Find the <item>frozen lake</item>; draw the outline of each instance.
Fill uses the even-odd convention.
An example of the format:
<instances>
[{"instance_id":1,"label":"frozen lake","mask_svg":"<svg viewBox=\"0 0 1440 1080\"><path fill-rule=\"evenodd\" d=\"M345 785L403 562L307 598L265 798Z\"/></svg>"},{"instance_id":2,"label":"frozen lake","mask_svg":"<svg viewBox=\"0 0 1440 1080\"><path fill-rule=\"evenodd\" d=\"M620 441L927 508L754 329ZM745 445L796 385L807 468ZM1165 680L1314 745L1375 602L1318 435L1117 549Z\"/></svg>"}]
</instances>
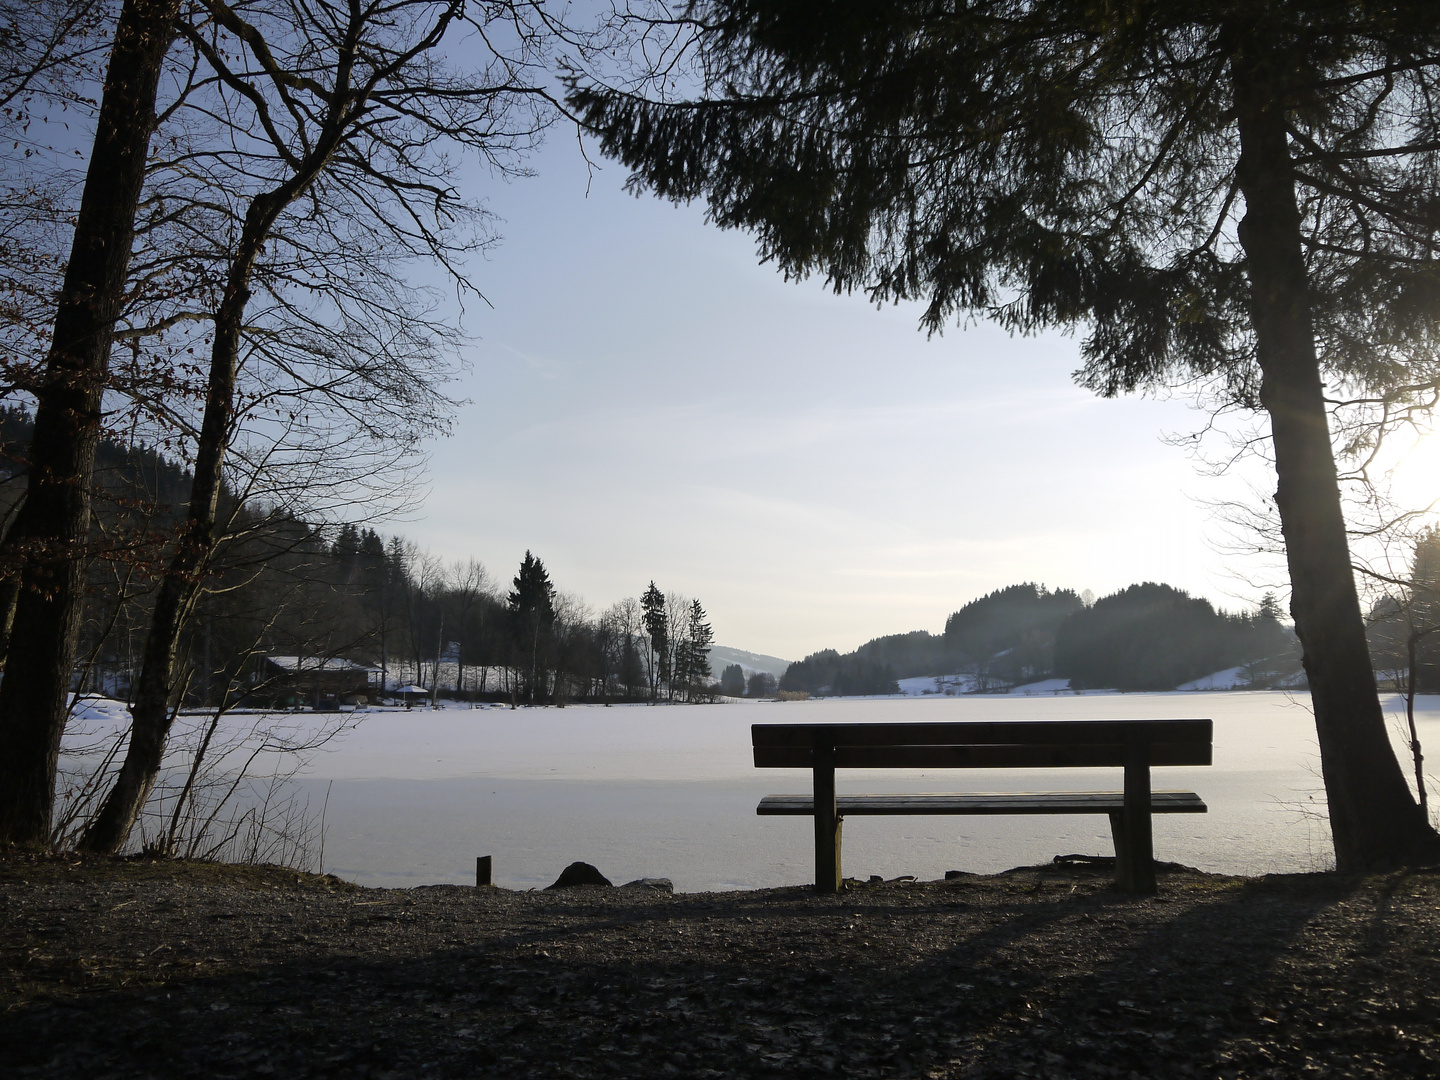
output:
<instances>
[{"instance_id":1,"label":"frozen lake","mask_svg":"<svg viewBox=\"0 0 1440 1080\"><path fill-rule=\"evenodd\" d=\"M757 818L754 807L765 793L809 792L809 771L757 770L752 765L749 725L758 722L840 722L1209 717L1215 721L1215 766L1155 770L1154 786L1197 790L1211 813L1156 817L1156 856L1213 871L1252 874L1325 868L1331 860L1314 729L1306 695L1277 692L1188 693L1011 698L846 699L791 703L755 702L676 707L633 706L373 712L313 761L302 782L315 807L329 790L324 870L363 884L399 887L432 883L473 883L475 855L492 855L496 884L514 888L547 886L571 860L590 861L615 882L643 876L669 877L680 891L768 887L811 881L812 829L808 818ZM1098 816L996 818L851 818L845 823L844 868L847 875L940 877L946 869L991 872L1068 853L1113 854L1107 819ZM841 771L837 786L847 791L1076 790L1119 787L1119 770L1000 770L996 771ZM1423 745L1440 743L1440 697L1424 697L1417 708ZM1386 697L1395 744L1402 746L1403 701Z\"/></svg>"}]
</instances>

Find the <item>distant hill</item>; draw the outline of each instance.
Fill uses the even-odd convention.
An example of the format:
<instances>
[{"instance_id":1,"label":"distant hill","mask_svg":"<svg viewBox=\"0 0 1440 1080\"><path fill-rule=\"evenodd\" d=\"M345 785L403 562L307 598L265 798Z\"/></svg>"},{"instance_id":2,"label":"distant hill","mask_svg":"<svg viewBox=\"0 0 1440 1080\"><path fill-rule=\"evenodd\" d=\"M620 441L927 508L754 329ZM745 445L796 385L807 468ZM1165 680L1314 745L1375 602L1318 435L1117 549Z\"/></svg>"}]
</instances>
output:
<instances>
[{"instance_id":1,"label":"distant hill","mask_svg":"<svg viewBox=\"0 0 1440 1080\"><path fill-rule=\"evenodd\" d=\"M780 679L791 662L777 657L727 647L712 646L709 655L709 661L712 677L718 678L725 668L732 664L740 665L747 677L756 672L767 672Z\"/></svg>"},{"instance_id":2,"label":"distant hill","mask_svg":"<svg viewBox=\"0 0 1440 1080\"><path fill-rule=\"evenodd\" d=\"M829 648L812 654L788 668L779 688L842 696L859 694L1007 692L1021 685L1053 684L1078 689L1162 690L1174 688L1233 667L1232 685L1255 686L1292 685L1300 662L1293 631L1281 621L1279 605L1269 596L1258 612L1229 613L1173 587L1154 583L1138 584L1088 604L1074 591L1024 583L996 591L968 603L948 618L943 636L922 631L878 637L846 655Z\"/></svg>"},{"instance_id":3,"label":"distant hill","mask_svg":"<svg viewBox=\"0 0 1440 1080\"><path fill-rule=\"evenodd\" d=\"M1072 688L1108 688L1126 690L1167 690L1231 667L1243 667L1259 660L1283 655L1293 646L1293 633L1278 620L1278 612L1268 605L1259 614L1218 612L1208 601L1167 585L1149 582L1138 584L1096 601L1092 606L1075 611L1059 625L1054 637L1054 674L1069 679Z\"/></svg>"},{"instance_id":4,"label":"distant hill","mask_svg":"<svg viewBox=\"0 0 1440 1080\"><path fill-rule=\"evenodd\" d=\"M1032 582L997 590L967 604L947 618L944 639L956 671L966 670L1000 684L1014 684L1046 678L1054 667L1054 646L1058 628L1085 608L1080 596L1070 589L1051 590Z\"/></svg>"},{"instance_id":5,"label":"distant hill","mask_svg":"<svg viewBox=\"0 0 1440 1080\"><path fill-rule=\"evenodd\" d=\"M114 525L118 519L137 519L152 514L156 525L179 517L185 510L192 478L185 466L148 447L127 445L105 435L97 446L94 478L98 493L94 507L98 524ZM11 510L26 485L27 470L24 458L34 432L33 418L19 406L4 406L0 408L0 514Z\"/></svg>"}]
</instances>

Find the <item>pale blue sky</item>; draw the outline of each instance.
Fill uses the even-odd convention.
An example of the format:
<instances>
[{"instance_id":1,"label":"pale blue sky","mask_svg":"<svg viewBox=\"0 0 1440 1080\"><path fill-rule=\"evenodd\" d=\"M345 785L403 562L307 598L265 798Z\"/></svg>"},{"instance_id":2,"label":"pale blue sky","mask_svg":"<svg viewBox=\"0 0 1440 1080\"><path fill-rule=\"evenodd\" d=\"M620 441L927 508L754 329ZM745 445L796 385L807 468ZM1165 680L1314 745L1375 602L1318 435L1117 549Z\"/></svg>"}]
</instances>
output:
<instances>
[{"instance_id":1,"label":"pale blue sky","mask_svg":"<svg viewBox=\"0 0 1440 1080\"><path fill-rule=\"evenodd\" d=\"M534 163L540 175L492 191L504 241L474 275L495 309L472 308L466 326L475 336L456 435L434 445L430 496L420 517L394 527L443 557L477 556L506 583L527 547L544 559L556 584L599 608L655 582L703 600L722 644L794 658L827 645L847 650L879 634L943 627L946 615L977 595L1025 579L1102 594L1140 580L1163 580L1234 608L1259 596L1212 547L1205 500L1221 498L1235 485L1207 477L1161 436L1194 428L1203 418L1180 401L1099 400L1071 383L1079 346L1070 338L1014 339L988 324L926 340L913 306L877 310L858 297L836 298L816 282L790 283L756 261L752 239L705 225L702 210L623 194L624 169L609 162L591 179L573 139L556 137Z\"/></svg>"}]
</instances>

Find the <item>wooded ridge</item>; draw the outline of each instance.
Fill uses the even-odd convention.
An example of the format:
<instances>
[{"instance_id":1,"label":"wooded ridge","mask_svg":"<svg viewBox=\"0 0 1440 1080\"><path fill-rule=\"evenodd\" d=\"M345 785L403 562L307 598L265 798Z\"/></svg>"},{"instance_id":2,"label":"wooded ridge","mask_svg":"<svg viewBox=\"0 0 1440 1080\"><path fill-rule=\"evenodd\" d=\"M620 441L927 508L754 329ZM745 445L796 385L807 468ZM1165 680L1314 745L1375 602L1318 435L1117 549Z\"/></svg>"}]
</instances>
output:
<instances>
[{"instance_id":1,"label":"wooded ridge","mask_svg":"<svg viewBox=\"0 0 1440 1080\"><path fill-rule=\"evenodd\" d=\"M782 690L839 695L899 693L898 679L958 676L954 684L963 692L1001 691L1026 683L1055 678L1067 679L1073 689L1168 690L1224 669L1244 668L1242 684L1255 688L1301 684L1298 646L1292 630L1281 621L1278 602L1268 594L1256 612L1230 613L1168 585L1144 582L1090 602L1074 591L1024 583L995 591L964 605L949 617L942 635L919 631L876 638L844 656L832 649L814 653L788 668L779 686Z\"/></svg>"}]
</instances>

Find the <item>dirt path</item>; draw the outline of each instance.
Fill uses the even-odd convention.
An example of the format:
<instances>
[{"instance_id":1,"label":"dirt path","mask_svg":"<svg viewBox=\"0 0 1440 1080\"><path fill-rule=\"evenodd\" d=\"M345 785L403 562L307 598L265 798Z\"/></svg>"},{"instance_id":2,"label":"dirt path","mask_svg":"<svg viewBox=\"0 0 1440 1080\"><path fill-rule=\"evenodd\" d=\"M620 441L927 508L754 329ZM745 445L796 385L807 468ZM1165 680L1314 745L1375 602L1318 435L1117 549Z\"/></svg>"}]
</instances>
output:
<instances>
[{"instance_id":1,"label":"dirt path","mask_svg":"<svg viewBox=\"0 0 1440 1080\"><path fill-rule=\"evenodd\" d=\"M1163 878L1158 898L1119 897L1098 873L1030 871L947 882L875 884L825 899L801 889L673 896L633 888L521 893L453 887L377 891L289 872L171 863L0 859L0 1075L7 1077L809 1077L1432 1077L1440 1075L1440 875L1429 873L1363 878L1311 875L1240 879L1180 873Z\"/></svg>"}]
</instances>

